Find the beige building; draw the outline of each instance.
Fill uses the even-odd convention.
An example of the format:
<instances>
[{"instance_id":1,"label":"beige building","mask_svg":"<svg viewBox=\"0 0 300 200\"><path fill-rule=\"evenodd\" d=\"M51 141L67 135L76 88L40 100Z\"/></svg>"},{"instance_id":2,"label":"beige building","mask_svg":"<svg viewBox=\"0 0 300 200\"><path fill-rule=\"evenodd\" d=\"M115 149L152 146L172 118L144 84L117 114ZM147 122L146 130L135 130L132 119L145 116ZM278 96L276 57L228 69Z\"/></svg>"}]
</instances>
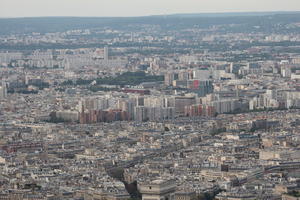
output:
<instances>
[{"instance_id":1,"label":"beige building","mask_svg":"<svg viewBox=\"0 0 300 200\"><path fill-rule=\"evenodd\" d=\"M174 180L166 180L168 181L162 180L156 180L149 183L144 183L140 185L139 186L139 190L142 195L142 200L175 200L175 196L176 184Z\"/></svg>"},{"instance_id":2,"label":"beige building","mask_svg":"<svg viewBox=\"0 0 300 200\"><path fill-rule=\"evenodd\" d=\"M300 197L296 197L284 194L283 196L282 194L282 200L300 200Z\"/></svg>"},{"instance_id":3,"label":"beige building","mask_svg":"<svg viewBox=\"0 0 300 200\"><path fill-rule=\"evenodd\" d=\"M192 191L180 191L176 192L175 196L175 200L196 200L197 198L196 192Z\"/></svg>"}]
</instances>

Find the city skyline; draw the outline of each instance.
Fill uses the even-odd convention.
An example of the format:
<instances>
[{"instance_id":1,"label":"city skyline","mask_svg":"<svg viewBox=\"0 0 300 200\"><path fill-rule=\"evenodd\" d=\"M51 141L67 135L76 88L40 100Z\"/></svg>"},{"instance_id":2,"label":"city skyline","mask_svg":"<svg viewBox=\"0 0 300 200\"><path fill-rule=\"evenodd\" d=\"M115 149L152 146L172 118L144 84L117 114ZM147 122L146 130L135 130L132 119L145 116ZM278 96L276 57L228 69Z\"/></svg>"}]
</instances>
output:
<instances>
[{"instance_id":1,"label":"city skyline","mask_svg":"<svg viewBox=\"0 0 300 200\"><path fill-rule=\"evenodd\" d=\"M4 0L0 3L0 17L3 18L26 17L60 16L70 16L103 17L123 17L138 16L161 15L165 15L183 13L216 13L239 12L258 12L281 11L299 11L300 3L298 0L289 0L285 1L275 0L266 0L262 2L257 0L242 0L204 0L200 1L190 0L185 1L175 0L167 0L161 1L155 0L151 1L145 0L116 0L112 1L106 0L90 0L86 1L80 0L64 0L60 1L56 0L50 1L29 0L25 1L11 0L12 1Z\"/></svg>"},{"instance_id":2,"label":"city skyline","mask_svg":"<svg viewBox=\"0 0 300 200\"><path fill-rule=\"evenodd\" d=\"M208 1L200 0L172 1L115 0L108 4L104 1L87 0L81 5L79 0L63 0L58 1L30 0L2 4L6 0L0 0L0 9L11 15L77 15L72 17L0 18L0 199L21 200L182 200L265 200L299 200L300 194L300 12L289 12L279 11L259 12L269 6L271 10L281 6L280 10L299 8L297 1L285 0L286 7L277 0L265 0L261 3L239 0ZM100 15L149 15L146 17L99 17ZM213 13L202 13L211 7ZM247 7L248 12L235 12ZM231 13L215 13L228 9ZM98 17L79 17L85 15L98 15ZM232 7L224 6L224 2Z\"/></svg>"}]
</instances>

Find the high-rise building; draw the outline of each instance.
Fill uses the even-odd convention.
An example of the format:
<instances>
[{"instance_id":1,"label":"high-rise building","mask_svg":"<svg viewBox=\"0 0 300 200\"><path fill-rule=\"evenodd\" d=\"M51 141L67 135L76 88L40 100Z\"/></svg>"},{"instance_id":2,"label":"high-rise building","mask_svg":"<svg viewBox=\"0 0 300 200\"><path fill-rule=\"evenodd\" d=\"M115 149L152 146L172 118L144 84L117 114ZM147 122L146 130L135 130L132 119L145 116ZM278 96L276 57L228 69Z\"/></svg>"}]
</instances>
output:
<instances>
[{"instance_id":1,"label":"high-rise building","mask_svg":"<svg viewBox=\"0 0 300 200\"><path fill-rule=\"evenodd\" d=\"M134 117L135 115L135 121L141 122L144 121L158 121L174 119L175 115L175 108L173 107L169 107L165 108L161 107L150 107L142 106L139 106L135 107L135 112Z\"/></svg>"},{"instance_id":2,"label":"high-rise building","mask_svg":"<svg viewBox=\"0 0 300 200\"><path fill-rule=\"evenodd\" d=\"M192 74L188 72L184 71L180 71L182 72L179 72L178 76L178 80L183 81L189 80L192 76Z\"/></svg>"},{"instance_id":3,"label":"high-rise building","mask_svg":"<svg viewBox=\"0 0 300 200\"><path fill-rule=\"evenodd\" d=\"M139 106L135 107L135 114L134 112L135 121L140 121L138 122L147 121L149 120L148 117L148 111L147 107L142 106Z\"/></svg>"},{"instance_id":4,"label":"high-rise building","mask_svg":"<svg viewBox=\"0 0 300 200\"><path fill-rule=\"evenodd\" d=\"M7 96L7 86L5 82L4 83L3 81L2 86L0 86L0 100L2 100L6 98Z\"/></svg>"},{"instance_id":5,"label":"high-rise building","mask_svg":"<svg viewBox=\"0 0 300 200\"><path fill-rule=\"evenodd\" d=\"M286 78L290 78L291 76L291 68L287 66L285 66L281 68L281 73L282 77Z\"/></svg>"},{"instance_id":6,"label":"high-rise building","mask_svg":"<svg viewBox=\"0 0 300 200\"><path fill-rule=\"evenodd\" d=\"M117 103L118 105L117 104L118 109L123 110L121 111L125 111L129 114L128 115L129 120L133 120L134 118L134 109L136 105L136 103L135 99L119 99Z\"/></svg>"},{"instance_id":7,"label":"high-rise building","mask_svg":"<svg viewBox=\"0 0 300 200\"><path fill-rule=\"evenodd\" d=\"M210 78L212 74L210 70L194 70L193 73L193 79L206 80L210 79Z\"/></svg>"},{"instance_id":8,"label":"high-rise building","mask_svg":"<svg viewBox=\"0 0 300 200\"><path fill-rule=\"evenodd\" d=\"M220 100L212 101L210 105L214 107L215 111L216 112L220 114L221 113L227 113L232 112L238 109L242 109L241 110L244 108L242 103L238 100L240 99L222 99Z\"/></svg>"},{"instance_id":9,"label":"high-rise building","mask_svg":"<svg viewBox=\"0 0 300 200\"><path fill-rule=\"evenodd\" d=\"M174 73L166 73L164 76L164 82L166 86L168 86L172 85L175 78L175 77Z\"/></svg>"},{"instance_id":10,"label":"high-rise building","mask_svg":"<svg viewBox=\"0 0 300 200\"><path fill-rule=\"evenodd\" d=\"M196 105L186 106L185 109L185 116L193 117L198 116L207 116L211 117L214 116L215 112L215 110L213 106L198 104L194 104Z\"/></svg>"},{"instance_id":11,"label":"high-rise building","mask_svg":"<svg viewBox=\"0 0 300 200\"><path fill-rule=\"evenodd\" d=\"M189 80L188 83L188 88L193 92L197 93L198 95L198 96L202 97L213 92L213 85L211 80Z\"/></svg>"},{"instance_id":12,"label":"high-rise building","mask_svg":"<svg viewBox=\"0 0 300 200\"><path fill-rule=\"evenodd\" d=\"M104 49L104 60L107 61L109 60L109 50L107 46L105 46Z\"/></svg>"},{"instance_id":13,"label":"high-rise building","mask_svg":"<svg viewBox=\"0 0 300 200\"><path fill-rule=\"evenodd\" d=\"M176 115L181 116L183 116L185 111L185 106L188 106L196 104L196 98L194 97L175 97L175 109Z\"/></svg>"},{"instance_id":14,"label":"high-rise building","mask_svg":"<svg viewBox=\"0 0 300 200\"><path fill-rule=\"evenodd\" d=\"M3 100L5 98L4 95L4 89L1 85L0 88L0 100Z\"/></svg>"},{"instance_id":15,"label":"high-rise building","mask_svg":"<svg viewBox=\"0 0 300 200\"><path fill-rule=\"evenodd\" d=\"M234 67L233 63L230 63L229 72L229 73L233 73Z\"/></svg>"}]
</instances>

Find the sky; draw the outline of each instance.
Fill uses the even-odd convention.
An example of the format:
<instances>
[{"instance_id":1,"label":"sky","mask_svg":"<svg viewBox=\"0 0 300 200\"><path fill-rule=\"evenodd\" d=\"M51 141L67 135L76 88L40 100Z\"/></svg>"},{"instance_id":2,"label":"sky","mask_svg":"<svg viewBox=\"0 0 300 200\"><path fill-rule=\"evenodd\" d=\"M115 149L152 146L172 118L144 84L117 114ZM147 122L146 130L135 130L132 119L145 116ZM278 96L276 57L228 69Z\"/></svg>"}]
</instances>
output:
<instances>
[{"instance_id":1,"label":"sky","mask_svg":"<svg viewBox=\"0 0 300 200\"><path fill-rule=\"evenodd\" d=\"M52 16L121 16L137 16L160 15L186 13L204 13L227 12L248 12L271 11L300 11L300 0L0 0L0 17L29 17Z\"/></svg>"}]
</instances>

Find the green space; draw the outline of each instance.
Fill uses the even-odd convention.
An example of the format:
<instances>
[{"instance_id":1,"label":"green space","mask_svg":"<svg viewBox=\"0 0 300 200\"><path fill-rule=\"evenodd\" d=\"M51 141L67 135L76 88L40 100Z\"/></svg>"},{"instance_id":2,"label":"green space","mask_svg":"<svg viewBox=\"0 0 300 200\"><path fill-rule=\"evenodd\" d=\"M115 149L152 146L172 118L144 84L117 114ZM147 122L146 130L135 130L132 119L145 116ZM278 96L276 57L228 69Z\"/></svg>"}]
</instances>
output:
<instances>
[{"instance_id":1,"label":"green space","mask_svg":"<svg viewBox=\"0 0 300 200\"><path fill-rule=\"evenodd\" d=\"M149 75L147 74L143 71L139 71L137 72L126 72L122 74L115 77L111 77L99 78L96 79L96 85L118 85L122 86L126 85L130 85L135 86L133 85L138 85L144 82L156 82L163 81L165 77L161 76ZM79 79L74 82L70 80L65 81L61 84L62 86L73 85L88 85L90 84L95 80ZM90 87L91 91L101 89L99 90L104 90L103 87L92 86Z\"/></svg>"}]
</instances>

